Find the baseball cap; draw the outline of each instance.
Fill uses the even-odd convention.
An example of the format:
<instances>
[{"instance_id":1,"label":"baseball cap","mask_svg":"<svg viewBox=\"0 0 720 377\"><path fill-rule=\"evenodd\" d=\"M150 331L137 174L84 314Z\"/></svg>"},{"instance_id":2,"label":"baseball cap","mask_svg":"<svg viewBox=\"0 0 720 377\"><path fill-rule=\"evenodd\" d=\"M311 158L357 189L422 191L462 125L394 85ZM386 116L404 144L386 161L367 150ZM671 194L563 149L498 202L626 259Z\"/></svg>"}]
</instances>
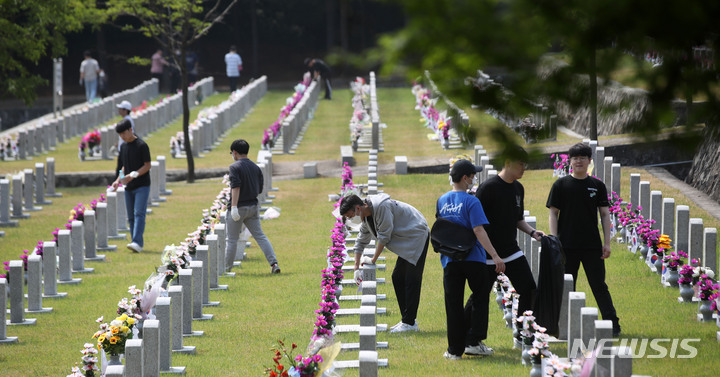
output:
<instances>
[{"instance_id":1,"label":"baseball cap","mask_svg":"<svg viewBox=\"0 0 720 377\"><path fill-rule=\"evenodd\" d=\"M454 163L451 169L450 175L454 178L459 178L463 176L474 174L483 170L483 166L477 166L468 160L464 159L460 159Z\"/></svg>"},{"instance_id":2,"label":"baseball cap","mask_svg":"<svg viewBox=\"0 0 720 377\"><path fill-rule=\"evenodd\" d=\"M126 100L124 100L119 104L115 106L120 109L124 109L128 111L132 111L132 107L130 102Z\"/></svg>"}]
</instances>

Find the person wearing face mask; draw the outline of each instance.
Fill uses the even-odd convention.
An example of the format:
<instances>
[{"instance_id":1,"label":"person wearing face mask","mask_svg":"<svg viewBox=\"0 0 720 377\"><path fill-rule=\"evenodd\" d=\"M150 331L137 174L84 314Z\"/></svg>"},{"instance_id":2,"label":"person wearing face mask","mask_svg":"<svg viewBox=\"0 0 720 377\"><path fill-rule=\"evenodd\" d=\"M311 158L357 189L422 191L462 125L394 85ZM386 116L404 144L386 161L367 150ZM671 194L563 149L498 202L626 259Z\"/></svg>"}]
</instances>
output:
<instances>
[{"instance_id":1,"label":"person wearing face mask","mask_svg":"<svg viewBox=\"0 0 720 377\"><path fill-rule=\"evenodd\" d=\"M429 240L429 227L422 213L409 204L392 199L386 194L370 195L364 200L355 195L346 196L340 202L339 213L352 222L361 224L354 250L355 257L354 274L355 281L359 285L362 280L362 272L359 268L361 264L375 264L385 247L399 256L392 274L392 280L402 318L400 322L391 328L390 333L420 330L416 319L419 305L422 281ZM362 256L363 251L372 238L376 240L376 247L373 257Z\"/></svg>"},{"instance_id":2,"label":"person wearing face mask","mask_svg":"<svg viewBox=\"0 0 720 377\"><path fill-rule=\"evenodd\" d=\"M244 139L238 139L233 141L230 148L232 157L234 161L229 168L229 175L231 190L231 205L226 215L226 270L230 272L237 250L237 244L243 223L249 231L264 254L271 267L271 274L280 273L280 269L272 246L269 240L262 230L257 197L263 190L263 177L262 170L252 161L247 156L249 149L249 144Z\"/></svg>"},{"instance_id":3,"label":"person wearing face mask","mask_svg":"<svg viewBox=\"0 0 720 377\"><path fill-rule=\"evenodd\" d=\"M444 272L443 280L447 328L448 347L444 354L445 359L460 360L463 354L474 355L491 355L494 351L483 343L485 337L480 333L483 317L487 323L488 303L481 304L481 300L475 300L472 304L471 330L468 335L464 319L464 292L466 281L474 295L482 293L488 273L487 256L491 257L495 265L494 273L505 272L505 265L493 246L484 228L489 223L479 199L467 192L472 185L476 173L482 171L482 167L476 166L466 159L460 159L453 164L450 174L453 188L437 200L437 216L463 226L473 231L478 241L468 256L461 261L441 254L441 262Z\"/></svg>"}]
</instances>

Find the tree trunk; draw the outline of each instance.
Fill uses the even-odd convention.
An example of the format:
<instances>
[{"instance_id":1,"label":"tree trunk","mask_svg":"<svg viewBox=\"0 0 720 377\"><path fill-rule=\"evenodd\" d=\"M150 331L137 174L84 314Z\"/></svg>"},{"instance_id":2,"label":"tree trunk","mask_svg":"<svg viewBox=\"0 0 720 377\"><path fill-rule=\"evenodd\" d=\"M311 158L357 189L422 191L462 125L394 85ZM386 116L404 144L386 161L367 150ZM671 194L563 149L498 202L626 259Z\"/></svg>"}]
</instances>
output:
<instances>
[{"instance_id":1,"label":"tree trunk","mask_svg":"<svg viewBox=\"0 0 720 377\"><path fill-rule=\"evenodd\" d=\"M720 202L720 123L716 117L713 121L707 121L703 140L695 155L691 168L685 181L692 186L699 190L704 192L716 201Z\"/></svg>"},{"instance_id":2,"label":"tree trunk","mask_svg":"<svg viewBox=\"0 0 720 377\"><path fill-rule=\"evenodd\" d=\"M257 0L251 1L251 28L252 60L253 64L251 70L252 78L256 78L259 77L259 73L258 69L259 65L259 54L258 50L259 44L259 37L257 21Z\"/></svg>"},{"instance_id":3,"label":"tree trunk","mask_svg":"<svg viewBox=\"0 0 720 377\"><path fill-rule=\"evenodd\" d=\"M596 49L593 45L590 52L589 76L590 84L589 90L590 100L590 107L591 119L589 133L589 138L592 140L597 140L598 136L598 126L597 109L598 103L597 98L598 94L597 77Z\"/></svg>"},{"instance_id":4,"label":"tree trunk","mask_svg":"<svg viewBox=\"0 0 720 377\"><path fill-rule=\"evenodd\" d=\"M179 65L181 76L182 96L183 114L183 118L182 122L183 126L184 143L188 170L187 183L194 183L195 179L194 168L194 160L191 142L190 143L189 124L190 113L188 99L188 74L185 62L187 47L183 45L181 49L181 53Z\"/></svg>"}]
</instances>

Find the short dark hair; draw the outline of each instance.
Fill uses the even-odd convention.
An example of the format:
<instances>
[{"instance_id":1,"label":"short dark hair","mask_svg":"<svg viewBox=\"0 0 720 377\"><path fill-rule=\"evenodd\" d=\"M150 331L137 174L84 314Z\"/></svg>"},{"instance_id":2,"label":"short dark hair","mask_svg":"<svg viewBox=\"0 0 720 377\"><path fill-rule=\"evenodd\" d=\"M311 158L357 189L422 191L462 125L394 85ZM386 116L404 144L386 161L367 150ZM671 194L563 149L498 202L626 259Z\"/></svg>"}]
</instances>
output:
<instances>
[{"instance_id":1,"label":"short dark hair","mask_svg":"<svg viewBox=\"0 0 720 377\"><path fill-rule=\"evenodd\" d=\"M231 45L230 47L230 51L234 51L233 52L237 51L237 49L235 45Z\"/></svg>"},{"instance_id":2,"label":"short dark hair","mask_svg":"<svg viewBox=\"0 0 720 377\"><path fill-rule=\"evenodd\" d=\"M312 60L311 58L305 58L304 61L304 66L308 66L309 64Z\"/></svg>"},{"instance_id":3,"label":"short dark hair","mask_svg":"<svg viewBox=\"0 0 720 377\"><path fill-rule=\"evenodd\" d=\"M247 155L249 151L249 146L248 142L243 139L237 139L232 142L231 147L230 146L231 151L236 151L238 154L243 155Z\"/></svg>"},{"instance_id":4,"label":"short dark hair","mask_svg":"<svg viewBox=\"0 0 720 377\"><path fill-rule=\"evenodd\" d=\"M346 213L356 205L364 205L363 200L356 195L352 194L341 199L339 209L339 213L342 215Z\"/></svg>"},{"instance_id":5,"label":"short dark hair","mask_svg":"<svg viewBox=\"0 0 720 377\"><path fill-rule=\"evenodd\" d=\"M116 133L120 134L121 133L129 129L131 129L132 125L131 123L128 119L124 119L117 123L115 127Z\"/></svg>"},{"instance_id":6,"label":"short dark hair","mask_svg":"<svg viewBox=\"0 0 720 377\"><path fill-rule=\"evenodd\" d=\"M84 52L84 56L86 57L90 57L91 55L91 51L89 50L85 50Z\"/></svg>"},{"instance_id":7,"label":"short dark hair","mask_svg":"<svg viewBox=\"0 0 720 377\"><path fill-rule=\"evenodd\" d=\"M527 163L529 159L529 156L527 152L522 146L514 144L515 145L509 145L502 151L501 157L503 164L509 162L518 162Z\"/></svg>"},{"instance_id":8,"label":"short dark hair","mask_svg":"<svg viewBox=\"0 0 720 377\"><path fill-rule=\"evenodd\" d=\"M568 152L568 157L570 158L580 156L584 156L590 158L592 158L592 151L591 147L583 143L577 143L570 148Z\"/></svg>"}]
</instances>

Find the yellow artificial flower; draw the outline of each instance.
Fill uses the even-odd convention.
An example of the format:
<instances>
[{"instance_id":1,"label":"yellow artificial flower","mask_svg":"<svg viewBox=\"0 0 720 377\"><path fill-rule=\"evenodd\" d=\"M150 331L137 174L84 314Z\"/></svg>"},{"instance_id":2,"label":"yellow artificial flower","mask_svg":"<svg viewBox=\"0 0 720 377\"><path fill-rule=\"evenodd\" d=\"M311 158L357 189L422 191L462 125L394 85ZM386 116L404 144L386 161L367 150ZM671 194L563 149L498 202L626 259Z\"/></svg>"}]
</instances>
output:
<instances>
[{"instance_id":1,"label":"yellow artificial flower","mask_svg":"<svg viewBox=\"0 0 720 377\"><path fill-rule=\"evenodd\" d=\"M671 240L669 236L664 234L662 234L658 239L657 246L658 248L669 249L671 248Z\"/></svg>"},{"instance_id":2,"label":"yellow artificial flower","mask_svg":"<svg viewBox=\"0 0 720 377\"><path fill-rule=\"evenodd\" d=\"M117 344L117 343L120 339L120 337L114 336L110 338L110 344Z\"/></svg>"},{"instance_id":3,"label":"yellow artificial flower","mask_svg":"<svg viewBox=\"0 0 720 377\"><path fill-rule=\"evenodd\" d=\"M128 317L126 321L129 325L131 325L135 324L136 320L134 319L136 318Z\"/></svg>"},{"instance_id":4,"label":"yellow artificial flower","mask_svg":"<svg viewBox=\"0 0 720 377\"><path fill-rule=\"evenodd\" d=\"M129 327L127 326L122 326L120 330L123 334L127 334L129 331Z\"/></svg>"},{"instance_id":5,"label":"yellow artificial flower","mask_svg":"<svg viewBox=\"0 0 720 377\"><path fill-rule=\"evenodd\" d=\"M119 317L115 319L122 321L128 320L126 319L128 318L127 314L123 314Z\"/></svg>"},{"instance_id":6,"label":"yellow artificial flower","mask_svg":"<svg viewBox=\"0 0 720 377\"><path fill-rule=\"evenodd\" d=\"M104 343L105 339L106 339L104 334L98 337L98 344Z\"/></svg>"}]
</instances>

